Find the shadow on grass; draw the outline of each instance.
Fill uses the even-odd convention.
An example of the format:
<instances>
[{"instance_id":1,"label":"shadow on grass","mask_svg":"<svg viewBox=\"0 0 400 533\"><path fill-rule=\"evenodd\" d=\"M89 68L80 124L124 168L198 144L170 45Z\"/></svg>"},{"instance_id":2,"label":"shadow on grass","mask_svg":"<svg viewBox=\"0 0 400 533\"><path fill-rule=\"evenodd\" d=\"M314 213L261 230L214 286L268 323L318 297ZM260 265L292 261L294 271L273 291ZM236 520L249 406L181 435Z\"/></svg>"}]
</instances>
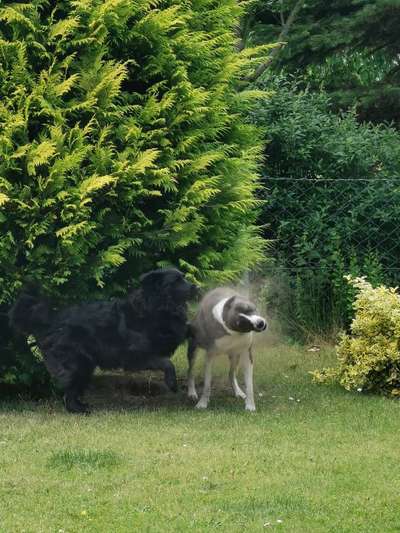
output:
<instances>
[{"instance_id":1,"label":"shadow on grass","mask_svg":"<svg viewBox=\"0 0 400 533\"><path fill-rule=\"evenodd\" d=\"M124 411L129 411L137 409L144 410L156 410L164 408L171 409L180 409L193 406L193 402L187 399L186 392L186 384L183 378L179 380L179 393L172 393L164 384L162 374L156 376L145 372L140 375L120 372L107 373L99 372L93 378L84 399L90 406L93 413L107 411L111 412ZM49 413L65 413L61 392L45 399L35 400L20 396L14 399L0 400L0 413L6 413L13 412L18 413L31 412L40 410Z\"/></svg>"},{"instance_id":2,"label":"shadow on grass","mask_svg":"<svg viewBox=\"0 0 400 533\"><path fill-rule=\"evenodd\" d=\"M260 410L267 411L289 408L291 404L297 403L299 408L306 403L310 409L318 409L320 405L348 393L335 386L330 387L313 384L308 371L334 363L332 348L328 347L316 353L303 346L282 344L277 346L259 346L256 353L255 376L256 403ZM110 412L149 411L160 411L177 412L193 410L194 402L188 399L186 393L186 358L182 350L173 358L178 370L179 393L173 393L165 386L162 372L129 373L120 371L96 373L84 398L90 405L93 414ZM226 358L222 357L215 362L210 410L244 411L244 401L233 397L228 381L228 364ZM38 411L44 414L66 414L61 396L54 395L50 398L36 402L22 399L5 402L0 402L0 412L31 412ZM197 390L201 393L202 385L202 361L199 357L197 377Z\"/></svg>"}]
</instances>

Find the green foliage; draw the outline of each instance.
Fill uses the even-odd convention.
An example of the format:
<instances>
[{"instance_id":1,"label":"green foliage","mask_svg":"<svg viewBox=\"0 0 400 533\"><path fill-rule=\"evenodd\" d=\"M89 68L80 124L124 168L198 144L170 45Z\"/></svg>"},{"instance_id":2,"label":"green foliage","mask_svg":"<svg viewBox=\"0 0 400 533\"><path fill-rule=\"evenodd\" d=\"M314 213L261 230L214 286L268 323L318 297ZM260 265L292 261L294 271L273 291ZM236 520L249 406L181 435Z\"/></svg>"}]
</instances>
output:
<instances>
[{"instance_id":1,"label":"green foliage","mask_svg":"<svg viewBox=\"0 0 400 533\"><path fill-rule=\"evenodd\" d=\"M348 390L369 391L387 393L394 395L400 395L400 297L396 289L383 286L374 287L363 278L354 278L347 276L349 283L358 291L354 302L355 316L351 324L351 334L343 334L337 347L338 367L313 372L314 379L319 382L336 381Z\"/></svg>"},{"instance_id":2,"label":"green foliage","mask_svg":"<svg viewBox=\"0 0 400 533\"><path fill-rule=\"evenodd\" d=\"M400 174L400 136L395 130L381 126L359 125L352 113L338 116L331 111L329 98L323 93L319 94L298 90L297 86L284 79L275 79L262 86L274 90L273 96L261 103L254 113L254 121L265 127L268 141L264 181L267 197L261 220L265 228L265 237L275 242L276 266L266 270L275 280L269 282L267 300L279 305L281 316L299 332L323 333L347 325L352 315L352 292L343 280L343 274L365 275L374 283L397 283L399 279L398 261L400 246L397 236L400 219L400 191L398 185Z\"/></svg>"},{"instance_id":3,"label":"green foliage","mask_svg":"<svg viewBox=\"0 0 400 533\"><path fill-rule=\"evenodd\" d=\"M34 343L33 337L29 339L30 350L27 349L27 345L24 339L15 339L8 325L8 317L2 308L0 315L1 348L0 355L0 391L2 397L14 396L17 393L25 394L29 390L29 397L40 397L44 394L53 392L54 388L50 381L49 375L42 361L41 355Z\"/></svg>"},{"instance_id":4,"label":"green foliage","mask_svg":"<svg viewBox=\"0 0 400 533\"><path fill-rule=\"evenodd\" d=\"M147 269L173 263L199 282L231 280L261 259L262 241L254 225L258 203L254 196L260 150L256 128L243 119L254 99L250 93L237 94L237 81L252 70L265 51L256 49L237 54L235 29L241 10L235 1L196 0L192 5L182 1L83 0L56 2L34 0L28 3L2 2L0 12L0 303L9 303L26 280L36 280L50 293L66 299L113 295L125 292L129 282Z\"/></svg>"},{"instance_id":5,"label":"green foliage","mask_svg":"<svg viewBox=\"0 0 400 533\"><path fill-rule=\"evenodd\" d=\"M243 27L243 39L248 44L282 41L287 43L275 57L273 64L274 70L295 73L317 92L321 86L331 95L337 109L356 108L359 119L377 122L388 121L400 125L400 69L398 63L400 48L398 33L400 22L400 0L335 0L328 2L321 0L279 0L257 1L252 3L246 23ZM297 5L301 6L292 23L287 27L291 14Z\"/></svg>"}]
</instances>

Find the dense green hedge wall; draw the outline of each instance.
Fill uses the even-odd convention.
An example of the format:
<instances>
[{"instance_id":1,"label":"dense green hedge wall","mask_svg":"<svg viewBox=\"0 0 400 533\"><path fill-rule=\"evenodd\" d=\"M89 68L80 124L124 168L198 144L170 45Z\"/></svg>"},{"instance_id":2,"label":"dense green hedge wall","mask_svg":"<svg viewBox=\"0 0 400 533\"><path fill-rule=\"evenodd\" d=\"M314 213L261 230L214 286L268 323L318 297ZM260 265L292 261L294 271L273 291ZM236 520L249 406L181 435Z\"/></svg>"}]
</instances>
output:
<instances>
[{"instance_id":1,"label":"dense green hedge wall","mask_svg":"<svg viewBox=\"0 0 400 533\"><path fill-rule=\"evenodd\" d=\"M273 91L273 95L258 104L252 119L260 126L265 127L267 144L264 182L267 197L260 220L264 227L265 236L272 241L276 260L274 267L265 270L265 275L275 277L268 285L267 296L279 308L281 318L288 321L298 334L325 333L348 325L353 313L352 304L354 293L343 278L344 274L366 275L372 283L398 284L400 280L400 242L398 238L400 223L400 134L390 127L359 124L352 113L337 115L331 111L331 101L323 92L318 94L298 89L297 84L284 77L276 77L268 80L260 86Z\"/></svg>"}]
</instances>

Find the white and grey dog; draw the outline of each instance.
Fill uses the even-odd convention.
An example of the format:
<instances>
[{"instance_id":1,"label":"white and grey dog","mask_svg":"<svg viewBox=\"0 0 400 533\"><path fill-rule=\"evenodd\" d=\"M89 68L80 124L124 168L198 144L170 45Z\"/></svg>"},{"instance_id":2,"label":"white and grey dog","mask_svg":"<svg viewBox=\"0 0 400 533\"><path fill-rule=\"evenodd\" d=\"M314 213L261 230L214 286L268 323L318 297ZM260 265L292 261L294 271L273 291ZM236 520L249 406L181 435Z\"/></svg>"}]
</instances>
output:
<instances>
[{"instance_id":1,"label":"white and grey dog","mask_svg":"<svg viewBox=\"0 0 400 533\"><path fill-rule=\"evenodd\" d=\"M229 376L235 397L245 398L245 409L251 411L255 411L253 384L253 358L252 353L253 331L260 332L265 330L267 326L266 320L257 314L255 305L231 289L227 288L217 288L207 293L201 301L197 315L190 324L190 334L188 348L188 360L189 364L188 379L188 396L194 400L198 399L194 378L194 363L198 347L204 349L206 353L204 387L201 397L195 407L200 408L207 408L211 392L212 368L212 362L215 356L226 353L230 360L230 367ZM243 367L246 392L242 391L237 382L236 371L240 360Z\"/></svg>"}]
</instances>

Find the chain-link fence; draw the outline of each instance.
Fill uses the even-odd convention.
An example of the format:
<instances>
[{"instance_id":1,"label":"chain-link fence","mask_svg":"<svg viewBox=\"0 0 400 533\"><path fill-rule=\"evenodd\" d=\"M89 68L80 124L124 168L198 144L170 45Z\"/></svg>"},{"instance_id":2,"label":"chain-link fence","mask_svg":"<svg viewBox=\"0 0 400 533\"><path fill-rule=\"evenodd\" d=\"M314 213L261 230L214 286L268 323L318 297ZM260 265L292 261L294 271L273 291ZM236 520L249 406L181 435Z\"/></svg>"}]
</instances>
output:
<instances>
[{"instance_id":1,"label":"chain-link fence","mask_svg":"<svg viewBox=\"0 0 400 533\"><path fill-rule=\"evenodd\" d=\"M271 240L270 261L263 270L269 284L266 298L276 309L279 314L284 316L302 330L320 332L346 325L351 315L352 293L343 277L345 274L364 275L374 283L400 284L400 179L326 179L322 177L308 178L266 178L266 201L263 213L264 235Z\"/></svg>"}]
</instances>

